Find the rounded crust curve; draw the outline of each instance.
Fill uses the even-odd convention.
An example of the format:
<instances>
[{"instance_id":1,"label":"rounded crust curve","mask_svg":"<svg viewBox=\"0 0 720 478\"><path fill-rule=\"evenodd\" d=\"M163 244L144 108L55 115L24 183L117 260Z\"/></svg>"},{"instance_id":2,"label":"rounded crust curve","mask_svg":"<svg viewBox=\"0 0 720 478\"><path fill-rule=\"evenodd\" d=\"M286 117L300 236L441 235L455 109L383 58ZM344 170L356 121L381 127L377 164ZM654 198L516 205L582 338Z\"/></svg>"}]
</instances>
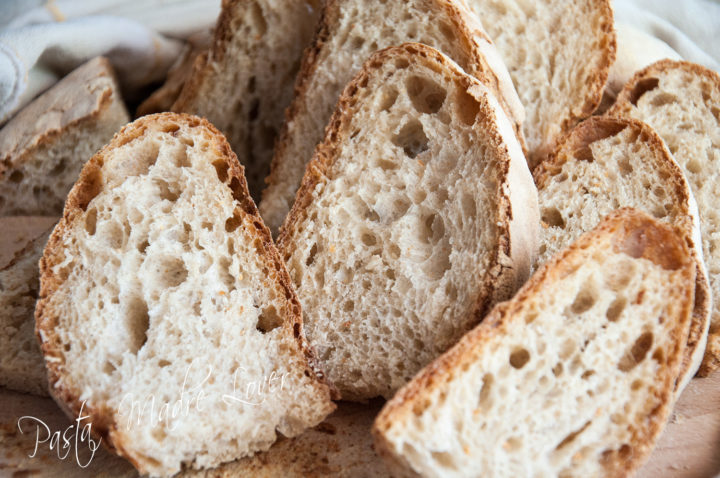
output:
<instances>
[{"instance_id":1,"label":"rounded crust curve","mask_svg":"<svg viewBox=\"0 0 720 478\"><path fill-rule=\"evenodd\" d=\"M377 451L393 469L404 471L405 476L412 476L410 465L401 457L391 451L392 447L385 435L394 422L414 413L413 405L417 403L429 403L434 390L452 381L453 371L462 369L463 365L471 363L482 354L489 341L496 336L507 334L511 321L526 307L533 297L543 293L545 283L562 277L570 273L583 258L583 252L604 236L615 236L612 242L617 248L638 229L648 232L653 239L643 251L642 256L664 267L682 268L688 279L685 283L691 283L695 268L687 244L677 238L682 237L674 227L659 223L644 213L630 208L621 208L609 215L592 231L584 234L573 244L559 253L540 268L511 300L498 304L481 324L464 336L459 343L426 367L407 385L401 389L383 408L373 424L372 432ZM679 308L684 318L672 331L674 348L668 358L667 365L655 379L656 386L655 393L661 404L653 409L644 428L632 431L633 447L636 451L624 459L616 455L605 464L609 476L627 476L640 467L651 452L654 443L662 431L674 404L674 390L675 380L681 363L692 303L688 294L683 294L684 302Z\"/></svg>"},{"instance_id":2,"label":"rounded crust curve","mask_svg":"<svg viewBox=\"0 0 720 478\"><path fill-rule=\"evenodd\" d=\"M53 268L62 260L63 238L67 232L75 226L76 219L102 189L102 170L107 152L141 137L146 131L166 125L179 123L192 128L202 128L210 132L214 148L225 158L228 166L228 184L245 217L242 223L251 223L254 228L253 233L261 242L266 262L275 269L282 289L289 304L288 311L292 321L290 325L302 355L298 359L306 366L305 375L316 377L316 385L320 394L333 399L338 397L337 391L327 381L303 332L301 307L287 271L267 228L262 221L248 190L242 167L222 134L205 119L181 113L160 113L143 117L121 129L106 146L93 156L84 167L78 180L69 194L62 218L51 234L40 262L40 293L35 312L36 327L35 331L47 366L50 394L69 417L74 418L78 416L83 405L79 399L81 392L66 386L55 386L63 374L64 362L61 344L53 331L58 321L57 312L48 307L49 299L65 280L53 272ZM85 404L83 410L93 425L92 433L101 439L107 448L129 460L137 468L142 470L142 465L118 438L123 438L115 419L115 413L103 404L97 405Z\"/></svg>"},{"instance_id":3,"label":"rounded crust curve","mask_svg":"<svg viewBox=\"0 0 720 478\"><path fill-rule=\"evenodd\" d=\"M495 121L499 113L493 110L490 93L478 80L462 72L459 66L439 51L420 43L406 43L375 52L365 63L360 73L346 86L327 129L324 142L318 145L313 158L308 165L293 206L279 230L277 245L282 255L287 256L293 248L292 237L294 231L307 217L307 211L313 200L313 192L319 184L327 182L326 172L337 159L341 145L349 134L359 90L365 87L373 70L377 69L388 60L400 56L412 56L414 61L422 59L450 75L481 103L481 109L491 110L478 116L476 127L505 159L501 166L497 203L498 246L481 286L482 290L474 307L475 323L483 318L495 302L508 298L527 278L531 264L536 253L536 239L539 226L539 213L535 188L518 144L510 152L507 145L515 137L504 137Z\"/></svg>"},{"instance_id":4,"label":"rounded crust curve","mask_svg":"<svg viewBox=\"0 0 720 478\"><path fill-rule=\"evenodd\" d=\"M695 303L686 352L676 388L679 394L690 381L698 369L704 353L712 308L712 300L709 281L703 257L699 215L696 202L682 170L673 158L660 136L646 123L632 118L608 116L596 116L585 120L563 136L550 156L537 166L533 172L535 182L539 190L543 189L554 176L561 173L563 165L573 156L579 159L592 161L592 154L589 149L589 144L598 140L618 134L626 128L632 128L642 142L651 146L655 153L656 168L665 172L668 181L682 205L688 205L682 211L690 220L682 226L685 231L685 239L695 258L697 266Z\"/></svg>"}]
</instances>

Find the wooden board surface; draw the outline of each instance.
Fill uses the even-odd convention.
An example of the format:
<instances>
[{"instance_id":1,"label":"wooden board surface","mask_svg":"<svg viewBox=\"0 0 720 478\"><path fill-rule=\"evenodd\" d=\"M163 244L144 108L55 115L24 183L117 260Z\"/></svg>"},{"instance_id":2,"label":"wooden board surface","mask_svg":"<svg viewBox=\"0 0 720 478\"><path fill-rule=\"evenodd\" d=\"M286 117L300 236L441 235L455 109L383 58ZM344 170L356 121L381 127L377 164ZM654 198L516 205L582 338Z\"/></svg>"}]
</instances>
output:
<instances>
[{"instance_id":1,"label":"wooden board surface","mask_svg":"<svg viewBox=\"0 0 720 478\"><path fill-rule=\"evenodd\" d=\"M24 434L18 430L18 420L24 416L32 416L42 420L52 431L67 430L73 423L59 409L51 399L10 392L0 388L0 477L34 477L137 476L133 468L126 462L101 449L97 451L86 468L81 468L78 463L86 464L89 457L87 447L79 447L79 460L74 456L74 447L64 460L59 459L57 450L50 450L47 443L41 444L35 452L36 439L34 421L25 419ZM650 459L638 476L642 478L709 478L720 477L720 370L706 379L693 379L677 403L671 419ZM55 218L0 218L0 265L5 264L27 239L31 239L52 225ZM353 405L349 415L346 408L327 421L336 429L348 417L364 417L347 426L358 437L354 440L343 440L351 446L371 447L368 427L377 408L375 403L364 410L361 405ZM312 448L316 440L312 434L319 431L311 430L301 439L288 446L289 439L283 445L297 455L298 459L307 461L308 452L318 455ZM242 466L230 465L222 470L224 476L246 476L250 462ZM273 475L284 478L303 475L290 470L281 474L276 468ZM372 459L374 455L365 453L363 459Z\"/></svg>"}]
</instances>

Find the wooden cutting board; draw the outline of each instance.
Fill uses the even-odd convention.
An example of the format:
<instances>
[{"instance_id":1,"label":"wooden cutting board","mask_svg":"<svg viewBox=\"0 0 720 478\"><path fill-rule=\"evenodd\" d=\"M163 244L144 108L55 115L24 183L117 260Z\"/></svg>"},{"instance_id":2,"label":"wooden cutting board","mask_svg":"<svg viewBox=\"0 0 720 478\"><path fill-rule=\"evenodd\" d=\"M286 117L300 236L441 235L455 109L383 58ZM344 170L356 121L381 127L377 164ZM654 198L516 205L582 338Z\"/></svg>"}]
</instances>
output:
<instances>
[{"instance_id":1,"label":"wooden cutting board","mask_svg":"<svg viewBox=\"0 0 720 478\"><path fill-rule=\"evenodd\" d=\"M267 463L274 460L272 451L252 459L225 466L221 471L224 476L253 476L258 468L272 476L287 478L295 476L333 476L338 474L337 468L328 468L328 463L347 462L348 446L360 449L362 453L352 453L356 461L344 476L359 476L363 470L373 469L372 476L382 476L382 468L371 449L372 443L369 428L379 404L367 405L345 404L323 424L298 438L276 444L275 448L282 448L283 464L269 471ZM68 429L72 424L51 399L31 396L0 389L0 477L35 477L138 476L127 462L99 448L86 468L79 467L73 452L62 461L45 443L35 451L35 435L26 432L37 428L26 425L24 434L18 431L18 420L24 416L33 416L43 421L52 431ZM642 478L720 478L720 370L706 379L693 379L677 403L671 419L651 457L638 476ZM44 217L22 217L18 218L0 218L0 266L11 259L15 251L23 247L25 241L34 237L52 225L56 219ZM86 449L81 449L79 459L80 463L87 464L89 456ZM327 430L333 430L334 441L328 443ZM365 466L356 460L374 461ZM312 457L313 463L308 463L308 457Z\"/></svg>"}]
</instances>

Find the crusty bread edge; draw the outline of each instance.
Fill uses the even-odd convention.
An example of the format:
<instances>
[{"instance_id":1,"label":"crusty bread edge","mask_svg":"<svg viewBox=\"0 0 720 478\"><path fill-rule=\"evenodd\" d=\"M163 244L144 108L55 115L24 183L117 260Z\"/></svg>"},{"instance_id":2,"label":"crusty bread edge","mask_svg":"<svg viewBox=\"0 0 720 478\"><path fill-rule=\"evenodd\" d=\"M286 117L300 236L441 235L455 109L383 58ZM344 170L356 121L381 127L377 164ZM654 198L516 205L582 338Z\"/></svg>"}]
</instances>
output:
<instances>
[{"instance_id":1,"label":"crusty bread edge","mask_svg":"<svg viewBox=\"0 0 720 478\"><path fill-rule=\"evenodd\" d=\"M314 354L303 333L301 307L288 273L267 228L264 224L249 193L243 169L223 135L205 119L185 114L171 113L160 113L143 117L123 127L106 146L93 156L82 169L78 180L69 193L62 219L54 228L39 264L41 281L40 296L35 310L36 334L41 347L48 371L49 390L52 397L71 418L77 417L83 404L79 401L81 391L57 385L63 373L64 361L60 342L53 330L57 322L57 313L49 308L48 300L58 289L64 280L54 274L53 268L62 252L62 240L66 233L73 228L76 217L84 212L92 199L101 191L102 169L106 155L111 151L140 137L146 132L148 123L160 122L179 123L192 127L203 127L211 133L214 148L227 160L228 186L240 208L255 228L253 232L261 240L266 256L264 260L276 269L281 286L289 303L288 311L291 316L293 335L298 344L308 377L315 377L317 392L329 401L337 396L335 389L327 382ZM115 412L105 406L99 407L85 404L83 410L93 425L93 433L100 438L109 450L127 459L141 472L147 471L138 458L118 437L123 437L115 420ZM236 180L238 185L234 188L229 185Z\"/></svg>"},{"instance_id":2,"label":"crusty bread edge","mask_svg":"<svg viewBox=\"0 0 720 478\"><path fill-rule=\"evenodd\" d=\"M330 26L336 23L333 19L339 14L339 0L326 0L320 17L315 35L310 45L305 49L294 89L294 98L285 111L285 121L275 140L275 152L271 161L270 172L265 181L267 186L263 192L263 197L271 185L278 182L280 160L287 155L286 151L289 146L289 126L301 112L301 98L305 96L310 85L310 80L317 68L320 55L331 34ZM458 30L464 33L458 38L469 57L474 58L474 69L468 73L483 81L487 80L496 91L505 93L508 88L501 85L504 78L499 78L497 73L491 69L483 52L489 47L482 48L482 41L494 47L488 36L481 28L467 6L463 8L455 0L433 0L446 11ZM509 80L517 101L513 100L509 101L499 94L499 100L507 112L512 114L513 128L524 154L527 150L523 132L524 109L518 112L518 107L523 108L510 80Z\"/></svg>"},{"instance_id":3,"label":"crusty bread edge","mask_svg":"<svg viewBox=\"0 0 720 478\"><path fill-rule=\"evenodd\" d=\"M359 73L346 87L326 131L325 141L318 146L312 159L308 165L293 206L280 229L277 241L278 248L287 260L294 248L293 234L299 224L306 219L316 186L327 181L326 171L335 163L344 139L350 134L349 125L355 112L357 92L365 87L373 71L389 60L404 55L422 58L439 66L464 86L468 93L475 96L479 103L485 101L491 109L490 114L479 114L476 126L479 134L490 135L490 141L506 159L501 166L497 204L498 247L485 274L480 293L474 305L474 323L480 322L495 302L509 298L527 278L537 250L537 239L539 227L539 212L536 191L525 160L517 143L512 146L515 139L508 120L485 86L476 79L466 74L450 59L439 51L420 43L407 43L375 52L367 61Z\"/></svg>"},{"instance_id":4,"label":"crusty bread edge","mask_svg":"<svg viewBox=\"0 0 720 478\"><path fill-rule=\"evenodd\" d=\"M591 117L582 122L562 137L551 154L534 169L533 174L538 190L542 190L553 175L567 162L569 150L573 152L578 150L577 145L582 147L599 139L617 134L625 128L633 128L645 143L658 153L659 166L668 171L675 187L676 195L688 204L688 214L691 222L686 225L686 241L697 263L695 304L688 342L676 389L678 396L698 371L704 356L712 309L712 295L703 256L698 207L691 189L681 168L674 159L663 140L650 126L643 122L632 118L611 116L604 116Z\"/></svg>"},{"instance_id":5,"label":"crusty bread edge","mask_svg":"<svg viewBox=\"0 0 720 478\"><path fill-rule=\"evenodd\" d=\"M668 70L677 69L702 77L711 82L715 90L720 91L720 74L701 65L687 61L664 59L651 64L635 73L618 94L615 102L605 115L627 117L633 108L632 101L635 88L645 79L657 74L662 74ZM707 345L704 357L698 371L698 376L705 377L720 367L720 333L706 337ZM720 298L712 298L712 300L719 300ZM712 306L710 311L712 315Z\"/></svg>"},{"instance_id":6,"label":"crusty bread edge","mask_svg":"<svg viewBox=\"0 0 720 478\"><path fill-rule=\"evenodd\" d=\"M101 56L87 62L97 61L103 70L103 76L107 76L112 84L103 89L92 112L82 117L69 122L59 129L55 128L45 131L34 139L33 143L21 151L19 155L17 151L11 152L12 156L0 157L0 179L6 174L8 164L18 165L24 163L31 154L39 147L51 144L64 134L67 129L78 128L89 126L94 126L102 115L109 111L114 102L124 115L124 122L130 118L123 100L120 95L120 90L116 73L108 59ZM22 109L4 126L5 128L19 118L23 111ZM46 95L54 95L53 87L34 101L40 100ZM64 86L62 81L54 86ZM31 102L26 108L32 106ZM82 68L86 63L77 68ZM27 118L33 120L37 118Z\"/></svg>"},{"instance_id":7,"label":"crusty bread edge","mask_svg":"<svg viewBox=\"0 0 720 478\"><path fill-rule=\"evenodd\" d=\"M377 452L393 470L401 470L408 476L414 476L411 466L403 457L394 453L390 440L385 435L394 422L414 413L413 404L429 404L434 389L452 380L453 370L460 368L482 354L488 338L501 334L507 334L508 322L513 315L521 311L523 304L536 295L544 292L543 286L546 281L556 279L569 273L565 260L591 247L597 236L616 234L619 228L629 228L639 223L649 224L668 238L661 247L654 247L649 258L654 262L668 246L676 250L681 249L685 258L693 257L686 243L677 239L683 235L673 227L660 223L644 213L630 208L622 208L608 215L594 230L584 234L574 243L559 253L542 266L518 292L512 300L498 304L481 324L464 336L458 344L423 369L384 406L373 424L372 432ZM687 300L678 308L683 315L682 322L678 323L673 331L675 350L667 357L667 365L654 379L662 405L652 411L645 434L633 434L633 451L625 460L619 459L614 463L614 472L610 469L608 476L629 476L641 466L649 456L670 415L674 402L674 385L681 361L688 331L692 306L692 288L688 288L689 294L682 296ZM683 283L693 283L695 269L688 260L683 267L688 280Z\"/></svg>"}]
</instances>

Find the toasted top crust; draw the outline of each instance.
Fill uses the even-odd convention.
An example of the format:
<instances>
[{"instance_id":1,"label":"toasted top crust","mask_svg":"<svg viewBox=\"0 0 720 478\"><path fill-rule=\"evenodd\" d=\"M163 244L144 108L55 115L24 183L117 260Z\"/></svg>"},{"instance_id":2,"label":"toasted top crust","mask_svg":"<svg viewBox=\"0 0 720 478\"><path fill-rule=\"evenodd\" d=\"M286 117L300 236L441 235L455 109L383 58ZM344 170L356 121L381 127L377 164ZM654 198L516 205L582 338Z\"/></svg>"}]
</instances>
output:
<instances>
[{"instance_id":1,"label":"toasted top crust","mask_svg":"<svg viewBox=\"0 0 720 478\"><path fill-rule=\"evenodd\" d=\"M315 377L314 388L319 397L327 401L335 391L326 384L322 371L317 366L315 357L303 334L301 308L287 272L271 238L269 231L262 221L249 194L242 167L222 134L206 120L185 114L162 113L143 117L124 127L109 144L90 159L84 167L77 182L69 194L62 219L52 232L40 263L41 284L40 296L35 313L37 334L47 366L51 393L61 407L72 417L77 416L83 405L80 398L84 391L69 386L61 378L66 372L63 344L55 330L59 320L59 311L52 307L51 299L67 279L69 271L63 268L65 236L74 228L83 226L79 223L92 200L106 187L103 177L103 170L106 159L116 149L131 142L148 132L160 132L172 135L180 126L195 129L210 139L210 146L217 157L222 158L223 164L213 163L218 172L218 177L229 188L237 206L236 211L242 224L251 224L250 233L256 237L255 247L271 271L267 276L276 278L289 304L287 308L289 322L281 325L290 329L298 348L290 351L293 360L305 369L305 377ZM116 419L116 411L109 409L105 403L96 404L86 403L82 409L92 423L92 429L110 449L130 460L139 470L147 469L129 449L132 445L124 441L126 437Z\"/></svg>"},{"instance_id":2,"label":"toasted top crust","mask_svg":"<svg viewBox=\"0 0 720 478\"><path fill-rule=\"evenodd\" d=\"M110 62L105 57L96 57L76 69L18 113L11 121L0 130L0 178L13 166L22 162L27 154L42 144L46 144L62 134L67 128L94 121L115 101L122 102L118 95L116 78Z\"/></svg>"},{"instance_id":3,"label":"toasted top crust","mask_svg":"<svg viewBox=\"0 0 720 478\"><path fill-rule=\"evenodd\" d=\"M386 437L391 429L408 422L410 417L422 414L433 405L435 396L445 397L442 393L482 356L491 342L500 337L511 337L512 328L532 314L535 298L552 293L550 285L571 274L580 267L583 257L599 247L612 248L614 252L648 260L666 270L679 272L679 276L687 278L683 284L693 284L695 265L690 252L682 237L675 229L660 223L644 213L623 207L610 215L594 230L587 233L540 268L511 300L497 305L481 324L469 333L454 347L430 364L388 402L375 421L373 432L378 451L392 465L407 470L409 465L393 453ZM678 294L679 304L672 304L678 316L670 331L672 349L652 382L654 407L648 411L646 422L629 424L632 436L631 453L614 452L602 458L607 476L627 476L640 467L651 451L669 416L673 403L673 390L685 343L692 301L692 288L688 285L686 294Z\"/></svg>"}]
</instances>

